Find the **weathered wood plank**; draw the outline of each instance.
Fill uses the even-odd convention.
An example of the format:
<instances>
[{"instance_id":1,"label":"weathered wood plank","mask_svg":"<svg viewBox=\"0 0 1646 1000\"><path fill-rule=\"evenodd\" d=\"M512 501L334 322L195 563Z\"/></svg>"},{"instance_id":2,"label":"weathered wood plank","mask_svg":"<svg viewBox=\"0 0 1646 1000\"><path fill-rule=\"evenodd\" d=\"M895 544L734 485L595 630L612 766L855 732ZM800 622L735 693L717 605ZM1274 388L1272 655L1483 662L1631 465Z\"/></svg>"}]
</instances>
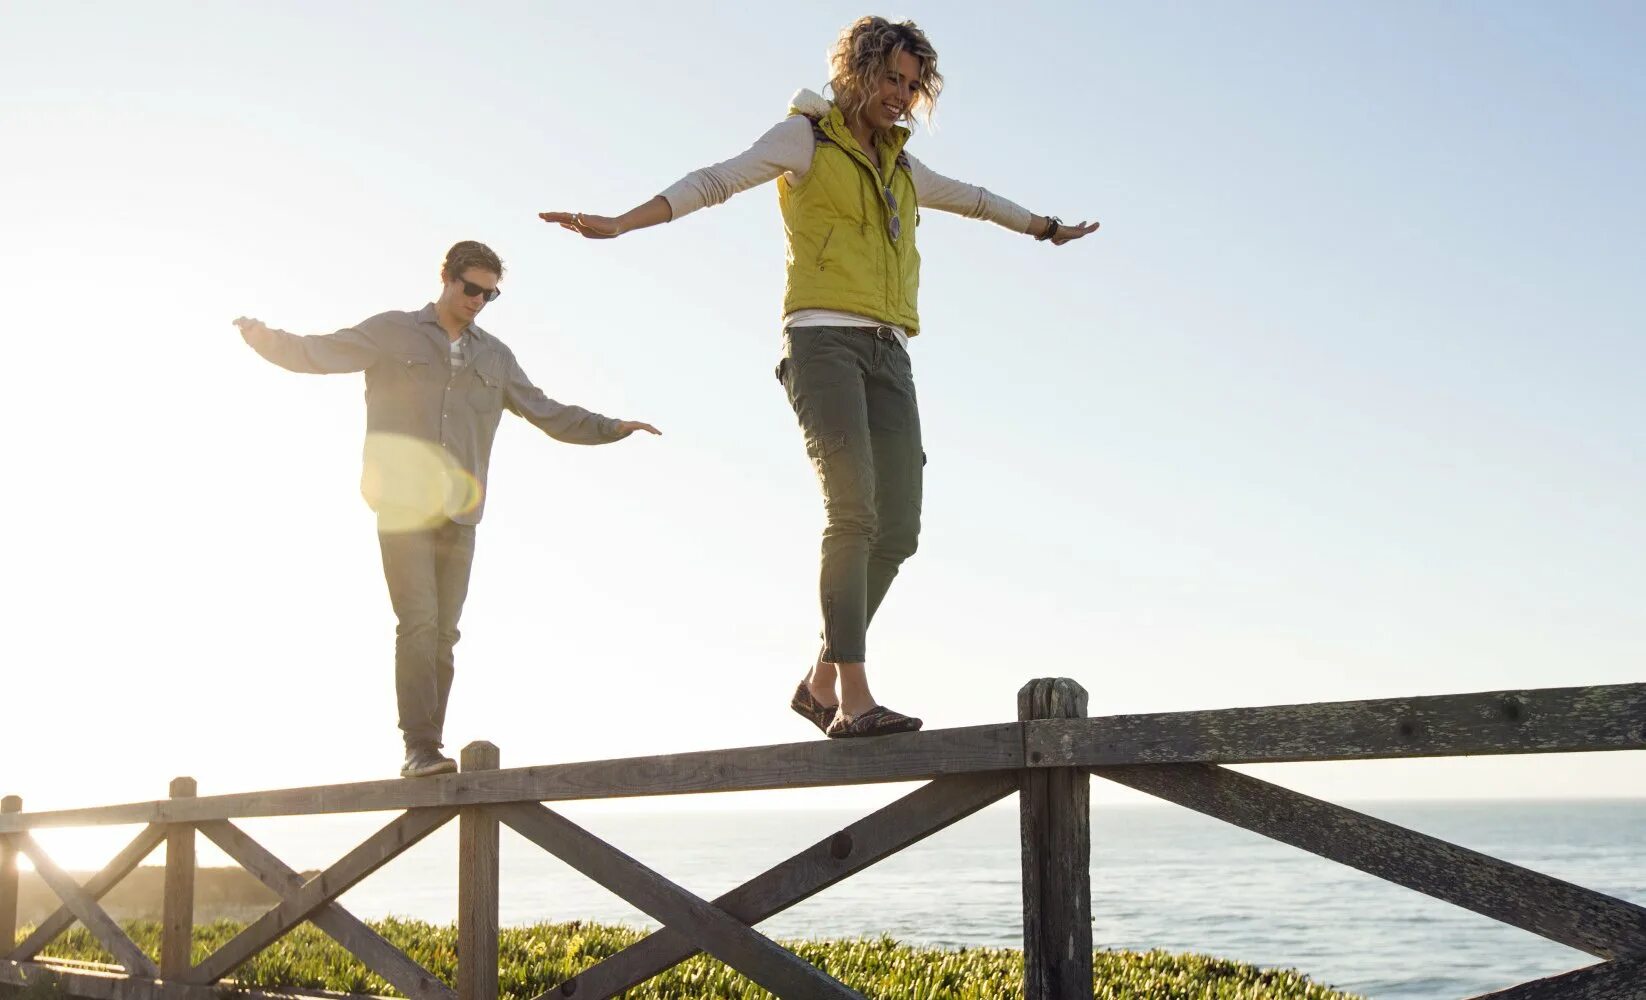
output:
<instances>
[{"instance_id":1,"label":"weathered wood plank","mask_svg":"<svg viewBox=\"0 0 1646 1000\"><path fill-rule=\"evenodd\" d=\"M336 902L331 902L314 911L307 919L411 1000L457 1000L454 990ZM199 830L267 887L282 897L290 897L304 885L302 876L227 820L200 823Z\"/></svg>"},{"instance_id":2,"label":"weathered wood plank","mask_svg":"<svg viewBox=\"0 0 1646 1000\"><path fill-rule=\"evenodd\" d=\"M496 1000L499 980L499 822L487 806L468 806L461 809L459 843L458 957L457 1000ZM497 769L500 764L500 750L490 742L478 741L467 745L461 752L461 766L464 773Z\"/></svg>"},{"instance_id":3,"label":"weathered wood plank","mask_svg":"<svg viewBox=\"0 0 1646 1000\"><path fill-rule=\"evenodd\" d=\"M216 981L265 948L312 914L451 819L456 809L437 809L412 810L395 819L322 873L311 879L263 916L249 925L186 974L184 981L202 985Z\"/></svg>"},{"instance_id":4,"label":"weathered wood plank","mask_svg":"<svg viewBox=\"0 0 1646 1000\"><path fill-rule=\"evenodd\" d=\"M1185 764L1094 768L1093 774L1225 821L1602 958L1646 957L1646 908L1518 866L1213 764Z\"/></svg>"},{"instance_id":5,"label":"weathered wood plank","mask_svg":"<svg viewBox=\"0 0 1646 1000\"><path fill-rule=\"evenodd\" d=\"M86 896L93 901L99 900L132 871L166 839L166 828L156 825L147 826L101 870L89 879L82 888ZM74 923L76 917L67 906L61 906L36 927L33 933L16 948L10 957L19 961L31 960Z\"/></svg>"},{"instance_id":6,"label":"weathered wood plank","mask_svg":"<svg viewBox=\"0 0 1646 1000\"><path fill-rule=\"evenodd\" d=\"M19 876L16 862L17 850L11 837L0 835L0 958L9 955L17 943L17 925L19 894ZM0 815L19 813L22 808L22 799L17 796L6 796L0 799Z\"/></svg>"},{"instance_id":7,"label":"weathered wood plank","mask_svg":"<svg viewBox=\"0 0 1646 1000\"><path fill-rule=\"evenodd\" d=\"M778 996L822 1000L864 1000L863 996L704 900L683 889L540 804L522 803L494 806L495 813L514 830L611 891Z\"/></svg>"},{"instance_id":8,"label":"weathered wood plank","mask_svg":"<svg viewBox=\"0 0 1646 1000\"><path fill-rule=\"evenodd\" d=\"M555 801L928 780L945 775L1023 767L1023 736L1019 723L1001 724L896 735L868 740L831 740L623 759L533 766L467 774L450 774L410 781L399 779L40 812L0 816L0 834L48 827L146 823L194 822L241 817L343 813L516 802Z\"/></svg>"},{"instance_id":9,"label":"weathered wood plank","mask_svg":"<svg viewBox=\"0 0 1646 1000\"><path fill-rule=\"evenodd\" d=\"M1086 767L1154 763L1247 763L1646 749L1646 683L1485 693L1089 718L1028 723L1026 741L1031 766L1062 766L1067 760Z\"/></svg>"},{"instance_id":10,"label":"weathered wood plank","mask_svg":"<svg viewBox=\"0 0 1646 1000\"><path fill-rule=\"evenodd\" d=\"M90 896L40 848L30 835L21 833L18 837L18 846L31 860L37 874L71 912L132 976L154 978L159 974L156 966Z\"/></svg>"},{"instance_id":11,"label":"weathered wood plank","mask_svg":"<svg viewBox=\"0 0 1646 1000\"><path fill-rule=\"evenodd\" d=\"M1089 777L1074 768L1028 768L1021 773L1020 812L1022 874L1025 1000L1076 1000L1093 997L1092 934L1090 891L1090 822ZM1080 685L1066 678L1042 678L1030 682L1018 692L1018 711L1020 720L1083 718L1087 710L1087 693Z\"/></svg>"},{"instance_id":12,"label":"weathered wood plank","mask_svg":"<svg viewBox=\"0 0 1646 1000\"><path fill-rule=\"evenodd\" d=\"M745 924L754 925L974 813L1018 789L1017 777L1011 771L941 777L807 848L713 901L713 905ZM665 927L541 995L537 1000L549 1000L574 994L582 1000L603 1000L634 987L700 952L698 948L680 933Z\"/></svg>"},{"instance_id":13,"label":"weathered wood plank","mask_svg":"<svg viewBox=\"0 0 1646 1000\"><path fill-rule=\"evenodd\" d=\"M184 975L192 963L192 943L194 923L195 849L195 831L192 825L176 824L168 828L162 920L161 976L168 979ZM171 781L170 794L173 798L194 797L198 789L195 780L189 777L180 777Z\"/></svg>"},{"instance_id":14,"label":"weathered wood plank","mask_svg":"<svg viewBox=\"0 0 1646 1000\"><path fill-rule=\"evenodd\" d=\"M0 984L27 987L50 981L66 996L87 998L91 1000L223 1000L223 991L218 987L198 986L160 980L130 978L116 967L94 963L55 959L50 962L21 962L0 960ZM368 994L347 994L303 988L282 988L276 992L244 988L226 980L222 986L233 990L234 1000L291 1000L294 996L319 1000L393 1000Z\"/></svg>"},{"instance_id":15,"label":"weathered wood plank","mask_svg":"<svg viewBox=\"0 0 1646 1000\"><path fill-rule=\"evenodd\" d=\"M1646 961L1611 961L1487 994L1477 996L1472 1000L1646 1000Z\"/></svg>"}]
</instances>

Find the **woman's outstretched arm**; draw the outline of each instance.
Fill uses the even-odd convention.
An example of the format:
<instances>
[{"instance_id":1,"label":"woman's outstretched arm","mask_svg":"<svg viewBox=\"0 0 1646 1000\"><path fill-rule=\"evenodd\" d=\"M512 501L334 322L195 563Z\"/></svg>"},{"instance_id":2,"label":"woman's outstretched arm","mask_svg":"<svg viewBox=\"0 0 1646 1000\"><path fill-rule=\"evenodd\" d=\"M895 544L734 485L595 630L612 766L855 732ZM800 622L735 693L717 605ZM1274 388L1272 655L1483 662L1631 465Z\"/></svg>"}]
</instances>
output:
<instances>
[{"instance_id":1,"label":"woman's outstretched arm","mask_svg":"<svg viewBox=\"0 0 1646 1000\"><path fill-rule=\"evenodd\" d=\"M541 218L591 239L607 239L677 219L699 209L720 204L735 194L777 178L785 172L803 176L809 169L815 144L810 125L804 117L794 116L776 125L742 153L726 161L691 172L657 196L617 217L562 211L538 213Z\"/></svg>"},{"instance_id":2,"label":"woman's outstretched arm","mask_svg":"<svg viewBox=\"0 0 1646 1000\"><path fill-rule=\"evenodd\" d=\"M920 206L961 215L965 217L988 220L1011 230L1040 238L1044 237L1053 222L1050 218L1032 213L1021 206L982 187L953 179L936 172L911 155L908 159ZM1049 240L1055 245L1061 245L1099 229L1099 223L1093 221L1072 225L1059 223Z\"/></svg>"},{"instance_id":3,"label":"woman's outstretched arm","mask_svg":"<svg viewBox=\"0 0 1646 1000\"><path fill-rule=\"evenodd\" d=\"M608 217L584 213L560 212L541 212L538 216L546 222L554 223L588 238L608 239L639 229L652 227L672 220L672 210L666 198L661 194L617 217Z\"/></svg>"}]
</instances>

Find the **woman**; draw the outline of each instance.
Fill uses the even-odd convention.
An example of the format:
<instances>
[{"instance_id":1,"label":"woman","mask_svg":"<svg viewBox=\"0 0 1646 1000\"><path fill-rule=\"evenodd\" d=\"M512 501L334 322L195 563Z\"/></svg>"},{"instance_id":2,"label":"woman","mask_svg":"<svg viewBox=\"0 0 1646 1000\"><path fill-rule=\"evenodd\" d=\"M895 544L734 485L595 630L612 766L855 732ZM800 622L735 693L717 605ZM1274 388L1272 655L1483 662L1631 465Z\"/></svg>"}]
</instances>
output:
<instances>
[{"instance_id":1,"label":"woman","mask_svg":"<svg viewBox=\"0 0 1646 1000\"><path fill-rule=\"evenodd\" d=\"M911 132L899 124L919 111L928 120L942 83L932 45L914 23L867 16L843 30L830 56L832 103L806 89L794 96L788 117L731 160L691 173L658 196L618 217L546 211L540 217L591 239L610 238L673 220L775 179L788 243L782 358L776 371L804 432L806 448L820 479L826 512L820 584L824 645L795 692L790 706L834 739L916 731L921 721L878 705L866 677L866 629L903 561L915 551L920 520L923 456L908 340L919 333L916 231L920 206L988 220L1059 246L1096 231L1098 223L1067 226L1054 217L1041 217L985 190L936 174L903 150Z\"/></svg>"}]
</instances>

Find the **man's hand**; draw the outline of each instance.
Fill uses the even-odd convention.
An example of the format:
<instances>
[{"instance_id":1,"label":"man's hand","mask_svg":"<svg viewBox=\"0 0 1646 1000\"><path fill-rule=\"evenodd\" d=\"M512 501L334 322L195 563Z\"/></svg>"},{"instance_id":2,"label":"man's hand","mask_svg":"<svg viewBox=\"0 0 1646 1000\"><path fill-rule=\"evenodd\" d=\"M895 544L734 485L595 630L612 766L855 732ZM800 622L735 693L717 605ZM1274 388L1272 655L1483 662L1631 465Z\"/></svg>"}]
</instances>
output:
<instances>
[{"instance_id":1,"label":"man's hand","mask_svg":"<svg viewBox=\"0 0 1646 1000\"><path fill-rule=\"evenodd\" d=\"M636 431L645 431L653 435L661 435L660 431L648 423L637 421L619 421L617 428L618 432L625 437Z\"/></svg>"},{"instance_id":2,"label":"man's hand","mask_svg":"<svg viewBox=\"0 0 1646 1000\"><path fill-rule=\"evenodd\" d=\"M234 320L233 323L240 331L243 337L251 334L255 331L265 331L269 329L262 321L253 318L241 317Z\"/></svg>"}]
</instances>

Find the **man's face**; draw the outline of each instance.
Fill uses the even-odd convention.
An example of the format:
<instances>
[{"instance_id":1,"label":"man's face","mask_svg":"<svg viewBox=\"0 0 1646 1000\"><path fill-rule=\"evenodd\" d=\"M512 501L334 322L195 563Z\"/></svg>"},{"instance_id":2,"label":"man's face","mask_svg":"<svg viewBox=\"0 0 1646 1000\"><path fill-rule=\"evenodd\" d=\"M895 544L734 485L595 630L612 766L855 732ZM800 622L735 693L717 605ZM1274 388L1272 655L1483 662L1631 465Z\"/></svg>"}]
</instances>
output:
<instances>
[{"instance_id":1,"label":"man's face","mask_svg":"<svg viewBox=\"0 0 1646 1000\"><path fill-rule=\"evenodd\" d=\"M446 281L442 294L442 302L450 313L471 323L490 300L497 297L500 276L489 270L471 267L463 272L459 277Z\"/></svg>"}]
</instances>

